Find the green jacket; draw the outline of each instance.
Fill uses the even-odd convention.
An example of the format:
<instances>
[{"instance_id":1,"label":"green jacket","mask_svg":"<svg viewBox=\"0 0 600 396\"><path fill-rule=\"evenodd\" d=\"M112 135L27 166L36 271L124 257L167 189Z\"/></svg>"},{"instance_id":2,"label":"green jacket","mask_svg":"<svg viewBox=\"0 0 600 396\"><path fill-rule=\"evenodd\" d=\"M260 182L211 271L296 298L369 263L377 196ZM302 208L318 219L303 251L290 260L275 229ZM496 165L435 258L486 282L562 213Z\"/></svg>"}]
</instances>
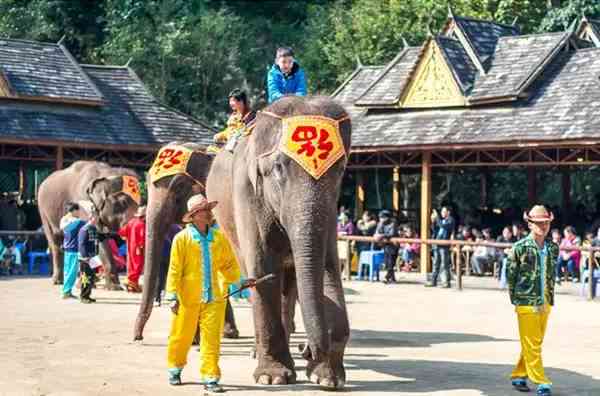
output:
<instances>
[{"instance_id":1,"label":"green jacket","mask_svg":"<svg viewBox=\"0 0 600 396\"><path fill-rule=\"evenodd\" d=\"M507 267L507 277L510 297L512 305L521 306L540 306L547 302L551 305L554 305L554 282L555 270L559 249L558 245L551 241L546 241L547 253L545 257L545 263L540 266L540 250L531 234L515 243L508 256ZM545 301L544 287L548 288L549 301ZM542 280L542 272L544 275Z\"/></svg>"}]
</instances>

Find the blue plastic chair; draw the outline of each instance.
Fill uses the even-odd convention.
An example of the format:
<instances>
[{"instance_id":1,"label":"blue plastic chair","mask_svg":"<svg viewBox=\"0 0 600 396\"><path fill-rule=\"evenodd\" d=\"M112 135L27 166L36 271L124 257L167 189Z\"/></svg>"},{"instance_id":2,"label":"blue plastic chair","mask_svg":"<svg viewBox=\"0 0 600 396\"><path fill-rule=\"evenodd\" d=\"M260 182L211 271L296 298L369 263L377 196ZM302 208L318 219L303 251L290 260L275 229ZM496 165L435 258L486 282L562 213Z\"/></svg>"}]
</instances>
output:
<instances>
[{"instance_id":1,"label":"blue plastic chair","mask_svg":"<svg viewBox=\"0 0 600 396\"><path fill-rule=\"evenodd\" d=\"M361 252L359 259L359 270L358 279L363 281L365 269L368 269L368 280L371 281L375 280L379 281L379 271L381 266L384 261L384 250L367 250Z\"/></svg>"},{"instance_id":2,"label":"blue plastic chair","mask_svg":"<svg viewBox=\"0 0 600 396\"><path fill-rule=\"evenodd\" d=\"M30 252L28 255L28 273L32 275L36 261L40 260L39 267L39 271L38 271L40 275L45 275L49 276L50 274L49 262L50 262L49 258L49 254L45 252Z\"/></svg>"}]
</instances>

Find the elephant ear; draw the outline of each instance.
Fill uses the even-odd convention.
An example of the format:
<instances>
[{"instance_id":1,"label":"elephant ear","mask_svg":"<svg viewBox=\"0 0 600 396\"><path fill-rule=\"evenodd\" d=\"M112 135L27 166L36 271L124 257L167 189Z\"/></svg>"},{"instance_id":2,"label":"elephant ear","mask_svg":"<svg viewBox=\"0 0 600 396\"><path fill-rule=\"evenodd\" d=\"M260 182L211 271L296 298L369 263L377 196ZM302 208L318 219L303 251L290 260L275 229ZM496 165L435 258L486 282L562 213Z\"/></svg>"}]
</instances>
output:
<instances>
[{"instance_id":1,"label":"elephant ear","mask_svg":"<svg viewBox=\"0 0 600 396\"><path fill-rule=\"evenodd\" d=\"M123 183L121 181L121 177L101 177L93 180L88 186L86 190L86 194L96 210L100 210L104 203L112 192L119 191L122 186L118 185Z\"/></svg>"},{"instance_id":2,"label":"elephant ear","mask_svg":"<svg viewBox=\"0 0 600 396\"><path fill-rule=\"evenodd\" d=\"M259 171L259 167L258 160L256 156L248 156L247 167L248 177L254 191L255 195L259 196L262 191L259 184L259 179L261 176Z\"/></svg>"}]
</instances>

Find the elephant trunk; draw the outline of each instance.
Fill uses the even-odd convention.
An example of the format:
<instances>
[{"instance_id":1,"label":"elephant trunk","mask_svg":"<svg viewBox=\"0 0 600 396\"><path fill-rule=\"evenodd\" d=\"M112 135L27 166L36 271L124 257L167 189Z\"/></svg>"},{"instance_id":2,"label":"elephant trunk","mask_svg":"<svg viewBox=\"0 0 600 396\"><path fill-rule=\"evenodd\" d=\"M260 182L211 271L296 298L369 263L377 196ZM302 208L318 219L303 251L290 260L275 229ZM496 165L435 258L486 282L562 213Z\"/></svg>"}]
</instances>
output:
<instances>
[{"instance_id":1,"label":"elephant trunk","mask_svg":"<svg viewBox=\"0 0 600 396\"><path fill-rule=\"evenodd\" d=\"M146 226L144 278L142 300L136 320L134 330L134 340L143 340L143 332L145 325L150 317L153 307L153 303L157 290L157 284L161 268L161 260L168 259L162 257L163 253L164 238L170 225L168 221L174 217L170 212L174 209L168 201L168 189L164 188L148 187L152 189L148 195L148 201L146 217Z\"/></svg>"},{"instance_id":2,"label":"elephant trunk","mask_svg":"<svg viewBox=\"0 0 600 396\"><path fill-rule=\"evenodd\" d=\"M324 279L325 263L328 234L331 230L328 212L325 208L329 206L311 208L309 203L318 203L319 199L306 198L300 201L307 205L297 211L291 211L287 213L301 213L288 221L293 221L287 228L290 239L296 274L299 300L308 339L307 348L304 353L305 357L314 360L322 360L330 349L330 342L327 324L325 319L324 300ZM331 213L335 214L335 204Z\"/></svg>"}]
</instances>

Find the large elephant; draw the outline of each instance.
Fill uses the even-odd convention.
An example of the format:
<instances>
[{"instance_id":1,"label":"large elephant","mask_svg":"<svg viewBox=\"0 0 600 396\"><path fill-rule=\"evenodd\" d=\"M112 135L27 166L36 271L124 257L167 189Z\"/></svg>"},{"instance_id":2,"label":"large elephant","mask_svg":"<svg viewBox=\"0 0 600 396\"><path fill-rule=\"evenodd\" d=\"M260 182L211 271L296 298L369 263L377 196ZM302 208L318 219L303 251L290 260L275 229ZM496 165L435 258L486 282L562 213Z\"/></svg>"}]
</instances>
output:
<instances>
[{"instance_id":1,"label":"large elephant","mask_svg":"<svg viewBox=\"0 0 600 396\"><path fill-rule=\"evenodd\" d=\"M241 139L234 153L222 152L215 157L207 181L207 199L218 201L215 213L218 223L231 242L248 277L255 279L274 272L280 281L260 283L253 292L253 306L258 364L254 372L255 381L261 384L282 384L295 382L296 374L289 347L289 330L286 325L288 308L293 302L290 280L297 280L297 291L308 340L302 355L307 359L307 378L327 389L340 389L346 384L343 357L350 331L338 262L336 239L336 222L337 202L351 139L351 125L345 110L327 97L284 97L258 114L254 130L248 137ZM292 136L281 124L289 125L292 116L310 115L338 121L337 145L332 144L327 131L310 125L297 127ZM317 175L308 173L317 156L331 160L325 172ZM291 155L283 150L287 139L303 142L302 147ZM308 167L299 165L303 155L310 159Z\"/></svg>"},{"instance_id":2,"label":"large elephant","mask_svg":"<svg viewBox=\"0 0 600 396\"><path fill-rule=\"evenodd\" d=\"M168 269L168 258L162 257L164 240L169 228L172 224L179 223L185 212L187 200L194 194L205 193L205 184L212 158L206 154L202 146L192 143L184 143L172 142L162 148L161 152L168 147L183 147L192 151L186 166L186 171L164 177L153 182L149 172L147 181L148 193L148 198L146 218L146 246L143 295L141 303L134 327L134 340L139 341L143 340L143 330L151 314L160 276L165 276ZM224 336L230 338L237 338L239 334L235 322L231 305L227 303L227 313Z\"/></svg>"},{"instance_id":3,"label":"large elephant","mask_svg":"<svg viewBox=\"0 0 600 396\"><path fill-rule=\"evenodd\" d=\"M138 207L138 203L129 195L123 192L124 188L123 176L135 177L135 187L139 190L136 173L129 169L112 167L106 163L91 161L77 161L67 168L54 172L40 184L38 195L38 205L45 235L52 253L53 269L53 283L60 284L63 280L63 256L61 248L63 236L59 226L67 202L91 201L94 211L98 217L98 223L99 231L103 233L114 233L128 221L134 214ZM106 288L110 290L120 290L117 271L111 251L106 240L100 244L100 255L105 266Z\"/></svg>"}]
</instances>

